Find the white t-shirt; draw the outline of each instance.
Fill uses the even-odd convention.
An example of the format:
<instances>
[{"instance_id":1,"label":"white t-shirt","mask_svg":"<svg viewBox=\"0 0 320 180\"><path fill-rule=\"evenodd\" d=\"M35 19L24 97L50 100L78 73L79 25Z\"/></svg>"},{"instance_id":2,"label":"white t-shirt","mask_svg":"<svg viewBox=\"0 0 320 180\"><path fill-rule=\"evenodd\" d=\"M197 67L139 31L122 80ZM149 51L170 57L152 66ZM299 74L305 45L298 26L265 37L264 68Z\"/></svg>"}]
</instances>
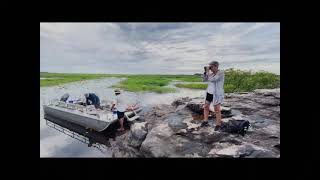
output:
<instances>
[{"instance_id":1,"label":"white t-shirt","mask_svg":"<svg viewBox=\"0 0 320 180\"><path fill-rule=\"evenodd\" d=\"M127 105L126 101L122 95L120 94L118 95L116 95L115 102L117 110L121 112L125 112L126 108L127 110Z\"/></svg>"},{"instance_id":2,"label":"white t-shirt","mask_svg":"<svg viewBox=\"0 0 320 180\"><path fill-rule=\"evenodd\" d=\"M216 75L212 74L209 74L203 77L205 81L209 81L208 82L207 92L210 94L214 94L216 96L224 96L224 72L223 70L219 70Z\"/></svg>"}]
</instances>

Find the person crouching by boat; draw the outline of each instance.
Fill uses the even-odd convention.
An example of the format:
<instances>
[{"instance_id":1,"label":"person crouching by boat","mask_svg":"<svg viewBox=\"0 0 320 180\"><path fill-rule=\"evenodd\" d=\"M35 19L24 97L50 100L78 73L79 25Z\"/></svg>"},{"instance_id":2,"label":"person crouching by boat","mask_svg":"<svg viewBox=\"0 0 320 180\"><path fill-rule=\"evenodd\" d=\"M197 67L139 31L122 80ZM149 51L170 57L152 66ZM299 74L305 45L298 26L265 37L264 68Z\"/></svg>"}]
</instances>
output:
<instances>
[{"instance_id":1,"label":"person crouching by boat","mask_svg":"<svg viewBox=\"0 0 320 180\"><path fill-rule=\"evenodd\" d=\"M221 105L224 100L224 72L225 71L217 69L219 68L219 64L217 61L213 61L209 63L209 66L204 67L205 71L203 75L203 80L208 82L208 84L205 102L204 107L204 120L201 125L202 126L208 126L208 122L209 110L210 104L213 103L216 118L216 122L215 131L216 131L220 130L221 126ZM211 72L208 71L210 70Z\"/></svg>"},{"instance_id":2,"label":"person crouching by boat","mask_svg":"<svg viewBox=\"0 0 320 180\"><path fill-rule=\"evenodd\" d=\"M86 105L94 105L97 110L98 108L101 109L100 103L100 99L99 98L96 94L92 93L88 93L84 94L84 95L86 99Z\"/></svg>"},{"instance_id":3,"label":"person crouching by boat","mask_svg":"<svg viewBox=\"0 0 320 180\"><path fill-rule=\"evenodd\" d=\"M114 91L116 96L115 100L112 105L111 110L112 112L114 108L116 105L117 112L117 116L119 120L120 125L120 129L119 127L118 131L122 131L125 130L124 127L124 112L126 111L127 107L126 101L122 95L121 94L120 90L117 89Z\"/></svg>"}]
</instances>

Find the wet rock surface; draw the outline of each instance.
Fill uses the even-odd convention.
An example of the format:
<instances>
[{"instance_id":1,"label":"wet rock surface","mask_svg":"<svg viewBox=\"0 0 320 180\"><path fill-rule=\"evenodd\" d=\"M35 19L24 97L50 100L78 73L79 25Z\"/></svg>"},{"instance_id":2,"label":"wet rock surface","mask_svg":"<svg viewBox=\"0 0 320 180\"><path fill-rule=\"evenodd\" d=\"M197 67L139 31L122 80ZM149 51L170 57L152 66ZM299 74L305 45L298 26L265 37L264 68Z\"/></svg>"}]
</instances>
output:
<instances>
[{"instance_id":1,"label":"wet rock surface","mask_svg":"<svg viewBox=\"0 0 320 180\"><path fill-rule=\"evenodd\" d=\"M222 121L227 122L230 120L247 120L252 124L248 131L244 136L217 131L214 131L215 123L215 118L214 113L211 113L208 127L200 127L202 120L204 97L190 98L181 98L176 100L170 105L159 105L152 107L149 111L142 113L140 119L132 124L130 130L120 136L117 136L111 144L117 149L114 154L115 157L205 157L214 158L218 157L235 158L269 158L280 157L280 89L274 89L270 90L258 90L248 93L238 93L227 94L222 109Z\"/></svg>"}]
</instances>

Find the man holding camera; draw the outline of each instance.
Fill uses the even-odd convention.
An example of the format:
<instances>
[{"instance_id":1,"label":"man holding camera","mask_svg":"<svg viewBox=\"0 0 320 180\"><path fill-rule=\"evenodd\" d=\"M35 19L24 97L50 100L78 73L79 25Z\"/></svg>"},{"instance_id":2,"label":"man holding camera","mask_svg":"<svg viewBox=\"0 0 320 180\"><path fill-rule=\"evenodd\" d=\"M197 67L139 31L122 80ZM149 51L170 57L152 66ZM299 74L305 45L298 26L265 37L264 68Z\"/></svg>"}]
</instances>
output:
<instances>
[{"instance_id":1,"label":"man holding camera","mask_svg":"<svg viewBox=\"0 0 320 180\"><path fill-rule=\"evenodd\" d=\"M219 68L219 64L217 61L213 61L209 63L209 66L204 67L205 72L204 72L203 76L203 80L208 82L208 84L205 102L204 107L204 120L201 125L201 127L203 127L208 126L208 122L209 110L210 104L213 103L215 112L216 122L215 131L216 131L220 130L221 126L221 103L223 102L224 98L224 71L217 69Z\"/></svg>"}]
</instances>

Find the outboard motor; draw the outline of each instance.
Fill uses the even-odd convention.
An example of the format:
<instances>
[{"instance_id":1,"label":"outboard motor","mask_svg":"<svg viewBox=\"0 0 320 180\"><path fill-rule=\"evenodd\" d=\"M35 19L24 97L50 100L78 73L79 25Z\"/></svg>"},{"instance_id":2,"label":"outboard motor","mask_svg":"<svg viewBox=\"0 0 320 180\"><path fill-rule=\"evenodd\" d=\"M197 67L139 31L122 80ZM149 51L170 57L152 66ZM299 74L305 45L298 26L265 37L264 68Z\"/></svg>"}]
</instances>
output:
<instances>
[{"instance_id":1,"label":"outboard motor","mask_svg":"<svg viewBox=\"0 0 320 180\"><path fill-rule=\"evenodd\" d=\"M70 95L67 93L63 95L60 99L60 101L65 102L67 101Z\"/></svg>"}]
</instances>

